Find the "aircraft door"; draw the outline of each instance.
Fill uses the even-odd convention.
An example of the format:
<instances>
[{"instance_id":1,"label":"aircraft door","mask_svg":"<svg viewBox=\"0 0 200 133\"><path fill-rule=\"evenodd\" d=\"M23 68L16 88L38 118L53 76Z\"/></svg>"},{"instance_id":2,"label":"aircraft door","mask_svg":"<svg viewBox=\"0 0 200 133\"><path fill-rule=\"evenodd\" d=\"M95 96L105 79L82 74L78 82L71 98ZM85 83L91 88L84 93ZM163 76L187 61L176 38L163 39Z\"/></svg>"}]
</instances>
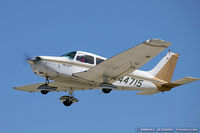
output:
<instances>
[{"instance_id":1,"label":"aircraft door","mask_svg":"<svg viewBox=\"0 0 200 133\"><path fill-rule=\"evenodd\" d=\"M73 66L69 64L59 64L58 67L58 71L59 75L67 76L71 76L73 71Z\"/></svg>"},{"instance_id":2,"label":"aircraft door","mask_svg":"<svg viewBox=\"0 0 200 133\"><path fill-rule=\"evenodd\" d=\"M54 62L46 62L46 71L48 76L50 76L54 77L58 75L58 63Z\"/></svg>"}]
</instances>

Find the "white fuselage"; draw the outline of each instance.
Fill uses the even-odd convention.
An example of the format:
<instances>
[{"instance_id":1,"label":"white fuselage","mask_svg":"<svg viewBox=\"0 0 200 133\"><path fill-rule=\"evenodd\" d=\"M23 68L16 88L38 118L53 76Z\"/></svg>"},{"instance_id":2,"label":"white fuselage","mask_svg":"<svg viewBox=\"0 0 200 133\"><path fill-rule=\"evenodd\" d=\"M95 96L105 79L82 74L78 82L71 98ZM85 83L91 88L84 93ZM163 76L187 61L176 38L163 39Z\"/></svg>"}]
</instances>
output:
<instances>
[{"instance_id":1,"label":"white fuselage","mask_svg":"<svg viewBox=\"0 0 200 133\"><path fill-rule=\"evenodd\" d=\"M47 76L52 80L58 81L55 79L59 79L59 77L65 77L73 79L73 74L76 73L85 71L92 67L96 65L96 61L95 60L93 65L91 64L81 62L76 60L76 56L73 60L63 57L43 56L40 56L41 60L35 63L31 63L31 67L35 74L45 77L47 77ZM153 83L143 79L146 78L152 78L152 76L148 74L148 72L137 70L135 70L135 71L124 77L112 83L114 85L118 87L116 89L124 90L122 89L125 88L129 90L157 90L157 86ZM74 80L70 80L69 82L65 82L66 84L70 84L72 87L76 87L76 84L78 84L80 88L80 86L79 79L74 78ZM140 78L140 77L144 77L145 78ZM94 54L94 58L96 58Z\"/></svg>"}]
</instances>

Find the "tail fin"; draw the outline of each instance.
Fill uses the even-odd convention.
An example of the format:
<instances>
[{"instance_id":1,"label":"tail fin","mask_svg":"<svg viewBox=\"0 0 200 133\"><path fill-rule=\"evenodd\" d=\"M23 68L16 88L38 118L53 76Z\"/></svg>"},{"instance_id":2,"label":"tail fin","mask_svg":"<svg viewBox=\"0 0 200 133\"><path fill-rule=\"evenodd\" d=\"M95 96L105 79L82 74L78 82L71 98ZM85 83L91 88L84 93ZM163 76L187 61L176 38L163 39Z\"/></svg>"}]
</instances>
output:
<instances>
[{"instance_id":1,"label":"tail fin","mask_svg":"<svg viewBox=\"0 0 200 133\"><path fill-rule=\"evenodd\" d=\"M176 65L177 61L179 57L179 55L175 53L168 52L166 56L151 70L152 71L147 72L155 78L163 81L170 82L172 78Z\"/></svg>"}]
</instances>

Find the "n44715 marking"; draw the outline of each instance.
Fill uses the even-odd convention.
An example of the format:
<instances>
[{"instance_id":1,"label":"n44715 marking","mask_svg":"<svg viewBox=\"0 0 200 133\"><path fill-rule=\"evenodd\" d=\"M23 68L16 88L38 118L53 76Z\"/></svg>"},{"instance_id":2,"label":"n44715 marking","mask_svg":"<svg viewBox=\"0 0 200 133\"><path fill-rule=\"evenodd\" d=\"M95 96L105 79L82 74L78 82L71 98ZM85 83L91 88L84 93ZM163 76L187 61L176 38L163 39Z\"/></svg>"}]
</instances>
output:
<instances>
[{"instance_id":1,"label":"n44715 marking","mask_svg":"<svg viewBox=\"0 0 200 133\"><path fill-rule=\"evenodd\" d=\"M122 83L135 86L137 87L141 87L143 83L143 80L139 79L132 78L128 77L123 77L119 79L119 82Z\"/></svg>"}]
</instances>

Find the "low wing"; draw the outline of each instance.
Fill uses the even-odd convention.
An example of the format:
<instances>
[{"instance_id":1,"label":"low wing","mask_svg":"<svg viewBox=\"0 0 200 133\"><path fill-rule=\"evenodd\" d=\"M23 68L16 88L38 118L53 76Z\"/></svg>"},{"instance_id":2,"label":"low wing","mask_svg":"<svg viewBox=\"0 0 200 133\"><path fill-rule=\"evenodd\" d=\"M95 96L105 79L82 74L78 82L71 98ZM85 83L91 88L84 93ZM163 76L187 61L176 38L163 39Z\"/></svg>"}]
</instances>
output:
<instances>
[{"instance_id":1,"label":"low wing","mask_svg":"<svg viewBox=\"0 0 200 133\"><path fill-rule=\"evenodd\" d=\"M43 83L35 83L37 84L25 85L26 86L13 87L14 89L23 91L32 92L40 92L41 90L40 86L45 84ZM65 84L63 83L54 82L50 82L48 86L49 86L49 89L47 90L52 91L67 91L71 90L71 88ZM77 88L74 90L78 90Z\"/></svg>"},{"instance_id":2,"label":"low wing","mask_svg":"<svg viewBox=\"0 0 200 133\"><path fill-rule=\"evenodd\" d=\"M142 66L150 60L169 46L171 45L171 43L156 39L150 39L152 40L148 40L128 50L110 58L98 65L89 69L89 70L83 72L77 73L74 74L74 76L91 81L98 83L101 83L105 81L111 83L115 81L115 80L120 78L128 74Z\"/></svg>"}]
</instances>

